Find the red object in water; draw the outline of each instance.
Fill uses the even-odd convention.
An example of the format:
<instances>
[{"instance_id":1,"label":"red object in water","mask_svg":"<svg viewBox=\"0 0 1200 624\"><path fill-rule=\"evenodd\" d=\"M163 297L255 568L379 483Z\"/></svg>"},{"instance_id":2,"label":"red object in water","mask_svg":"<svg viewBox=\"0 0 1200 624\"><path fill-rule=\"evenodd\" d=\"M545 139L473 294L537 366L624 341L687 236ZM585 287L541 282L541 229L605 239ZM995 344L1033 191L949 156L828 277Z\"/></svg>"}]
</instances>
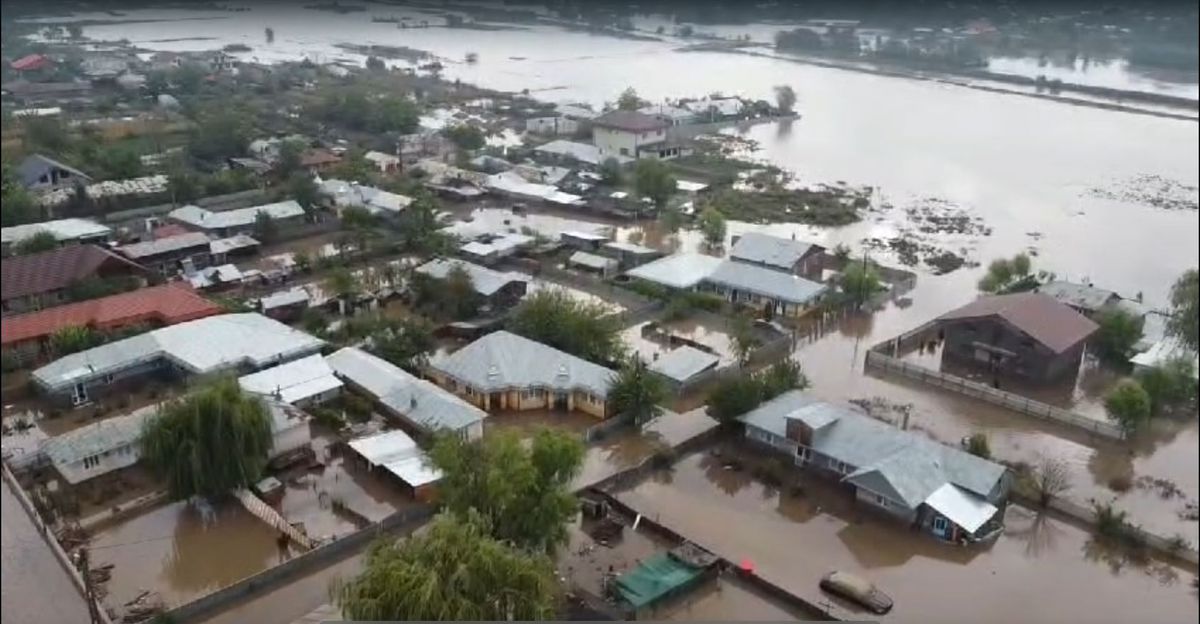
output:
<instances>
[{"instance_id":1,"label":"red object in water","mask_svg":"<svg viewBox=\"0 0 1200 624\"><path fill-rule=\"evenodd\" d=\"M749 559L743 559L740 564L740 568L744 571L752 573L754 572L754 566L753 562Z\"/></svg>"},{"instance_id":2,"label":"red object in water","mask_svg":"<svg viewBox=\"0 0 1200 624\"><path fill-rule=\"evenodd\" d=\"M47 68L53 63L47 56L39 54L31 54L14 61L9 65L13 70L20 71L35 71Z\"/></svg>"}]
</instances>

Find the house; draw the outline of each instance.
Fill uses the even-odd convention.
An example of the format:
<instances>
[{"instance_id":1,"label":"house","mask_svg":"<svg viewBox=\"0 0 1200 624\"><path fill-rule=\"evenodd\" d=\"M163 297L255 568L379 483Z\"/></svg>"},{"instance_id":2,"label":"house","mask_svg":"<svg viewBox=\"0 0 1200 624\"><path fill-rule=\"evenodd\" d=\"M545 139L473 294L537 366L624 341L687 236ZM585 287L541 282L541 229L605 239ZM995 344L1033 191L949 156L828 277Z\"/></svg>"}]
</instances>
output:
<instances>
[{"instance_id":1,"label":"house","mask_svg":"<svg viewBox=\"0 0 1200 624\"><path fill-rule=\"evenodd\" d=\"M372 150L365 153L364 159L371 163L377 168L380 173L387 174L393 173L399 170L402 166L402 159L398 156L394 155Z\"/></svg>"},{"instance_id":2,"label":"house","mask_svg":"<svg viewBox=\"0 0 1200 624\"><path fill-rule=\"evenodd\" d=\"M461 260L453 259L435 259L416 268L416 273L436 280L446 280L454 269L462 269L470 277L473 288L484 300L487 307L493 310L505 309L519 301L527 292L528 282L525 276L519 273L498 271Z\"/></svg>"},{"instance_id":3,"label":"house","mask_svg":"<svg viewBox=\"0 0 1200 624\"><path fill-rule=\"evenodd\" d=\"M318 180L319 188L329 199L340 213L342 209L350 207L357 207L365 209L371 214L377 216L396 217L413 202L412 198L355 182L350 182L334 179Z\"/></svg>"},{"instance_id":4,"label":"house","mask_svg":"<svg viewBox=\"0 0 1200 624\"><path fill-rule=\"evenodd\" d=\"M478 339L454 353L430 362L429 375L436 383L486 410L529 410L534 409L577 410L601 418L607 418L607 398L610 381L617 375L614 371L529 339L506 331L498 331Z\"/></svg>"},{"instance_id":5,"label":"house","mask_svg":"<svg viewBox=\"0 0 1200 624\"><path fill-rule=\"evenodd\" d=\"M495 264L505 258L511 257L522 251L531 248L537 240L532 236L513 233L505 233L503 234L488 234L466 243L459 248L460 253L470 260L489 265Z\"/></svg>"},{"instance_id":6,"label":"house","mask_svg":"<svg viewBox=\"0 0 1200 624\"><path fill-rule=\"evenodd\" d=\"M680 154L679 146L669 143L666 131L669 126L667 121L635 111L613 110L592 120L593 132L593 142L598 149L602 158L616 155L634 158L674 158Z\"/></svg>"},{"instance_id":7,"label":"house","mask_svg":"<svg viewBox=\"0 0 1200 624\"><path fill-rule=\"evenodd\" d=\"M565 135L573 135L581 130L581 125L578 121L559 115L526 118L525 123L525 129L528 133L554 136Z\"/></svg>"},{"instance_id":8,"label":"house","mask_svg":"<svg viewBox=\"0 0 1200 624\"><path fill-rule=\"evenodd\" d=\"M59 305L69 300L71 287L83 282L98 280L128 280L132 283L145 281L149 274L145 268L111 251L95 245L73 245L43 252L6 258L0 261L0 303L4 315L34 311Z\"/></svg>"},{"instance_id":9,"label":"house","mask_svg":"<svg viewBox=\"0 0 1200 624\"><path fill-rule=\"evenodd\" d=\"M243 170L248 171L257 176L263 176L270 172L272 168L271 164L265 161L255 158L247 157L232 157L227 159L227 163L231 169Z\"/></svg>"},{"instance_id":10,"label":"house","mask_svg":"<svg viewBox=\"0 0 1200 624\"><path fill-rule=\"evenodd\" d=\"M465 440L479 440L483 434L483 420L488 414L428 381L420 379L384 360L354 347L346 347L326 356L326 360L335 373L352 389L368 396L390 416L397 419L413 431L425 434L447 431L455 432Z\"/></svg>"},{"instance_id":11,"label":"house","mask_svg":"<svg viewBox=\"0 0 1200 624\"><path fill-rule=\"evenodd\" d=\"M731 259L797 275L820 282L824 268L823 259L825 250L822 246L801 241L758 233L747 233L733 238L733 244L729 255Z\"/></svg>"},{"instance_id":12,"label":"house","mask_svg":"<svg viewBox=\"0 0 1200 624\"><path fill-rule=\"evenodd\" d=\"M581 231L565 231L560 233L560 242L569 247L583 251L595 251L599 249L601 245L611 240L608 235L591 232Z\"/></svg>"},{"instance_id":13,"label":"house","mask_svg":"<svg viewBox=\"0 0 1200 624\"><path fill-rule=\"evenodd\" d=\"M498 194L520 200L535 202L542 202L564 206L577 206L585 203L582 197L561 191L553 185L531 182L515 170L502 172L487 177L486 188Z\"/></svg>"},{"instance_id":14,"label":"house","mask_svg":"<svg viewBox=\"0 0 1200 624\"><path fill-rule=\"evenodd\" d=\"M720 263L710 275L706 277L700 290L713 292L726 298L729 302L761 310L764 317L799 317L812 310L828 290L826 285L795 275L741 262L727 260Z\"/></svg>"},{"instance_id":15,"label":"house","mask_svg":"<svg viewBox=\"0 0 1200 624\"><path fill-rule=\"evenodd\" d=\"M137 464L140 459L140 440L143 429L148 421L159 413L160 406L156 404L144 407L127 414L101 420L67 432L46 440L37 451L48 460L62 482L77 496L86 497L92 492L99 492L121 471Z\"/></svg>"},{"instance_id":16,"label":"house","mask_svg":"<svg viewBox=\"0 0 1200 624\"><path fill-rule=\"evenodd\" d=\"M1004 466L876 420L846 407L825 403L799 391L790 391L741 416L745 438L786 454L795 465L822 474L849 487L860 504L889 515L949 542L962 543L986 540L999 534L1013 476Z\"/></svg>"},{"instance_id":17,"label":"house","mask_svg":"<svg viewBox=\"0 0 1200 624\"><path fill-rule=\"evenodd\" d=\"M293 199L280 202L239 209L215 212L195 205L187 205L176 209L167 214L168 218L197 231L202 231L220 237L227 237L239 234L250 234L254 232L259 214L263 214L272 219L276 227L282 230L302 224L305 219L305 210Z\"/></svg>"},{"instance_id":18,"label":"house","mask_svg":"<svg viewBox=\"0 0 1200 624\"><path fill-rule=\"evenodd\" d=\"M129 70L129 63L127 59L115 56L100 55L84 58L80 64L80 70L82 74L93 81L108 80L114 79Z\"/></svg>"},{"instance_id":19,"label":"house","mask_svg":"<svg viewBox=\"0 0 1200 624\"><path fill-rule=\"evenodd\" d=\"M616 259L622 268L629 268L639 266L663 256L662 252L655 249L632 243L615 241L605 242L601 247L600 253Z\"/></svg>"},{"instance_id":20,"label":"house","mask_svg":"<svg viewBox=\"0 0 1200 624\"><path fill-rule=\"evenodd\" d=\"M674 349L665 355L655 358L648 368L663 378L672 389L678 391L695 384L707 377L710 372L717 369L719 362L719 357L712 353L687 345L683 345Z\"/></svg>"},{"instance_id":21,"label":"house","mask_svg":"<svg viewBox=\"0 0 1200 624\"><path fill-rule=\"evenodd\" d=\"M199 290L214 289L214 290L242 283L247 276L236 265L227 263L222 265L211 266L191 271L184 274L184 279L194 288Z\"/></svg>"},{"instance_id":22,"label":"house","mask_svg":"<svg viewBox=\"0 0 1200 624\"><path fill-rule=\"evenodd\" d=\"M108 241L112 233L111 228L91 220L76 218L68 218L59 220L6 227L0 229L0 245L2 245L4 255L9 255L14 245L43 232L50 232L61 244L78 243L92 243L101 244Z\"/></svg>"},{"instance_id":23,"label":"house","mask_svg":"<svg viewBox=\"0 0 1200 624\"><path fill-rule=\"evenodd\" d=\"M1067 377L1073 378L1078 369L1087 339L1099 328L1094 322L1049 295L1037 293L1016 293L983 297L940 316L936 321L940 336L944 338L943 357L979 367L990 373L1008 375L1034 381L1047 382Z\"/></svg>"},{"instance_id":24,"label":"house","mask_svg":"<svg viewBox=\"0 0 1200 624\"><path fill-rule=\"evenodd\" d=\"M719 258L697 253L679 253L634 268L625 273L630 277L676 290L689 290L698 289L703 281L712 274L723 261Z\"/></svg>"},{"instance_id":25,"label":"house","mask_svg":"<svg viewBox=\"0 0 1200 624\"><path fill-rule=\"evenodd\" d=\"M424 452L418 447L416 442L403 431L392 430L348 441L348 447L361 457L371 469L381 468L399 480L408 488L415 499L425 502L432 500L436 484L442 477L441 471L434 467Z\"/></svg>"},{"instance_id":26,"label":"house","mask_svg":"<svg viewBox=\"0 0 1200 624\"><path fill-rule=\"evenodd\" d=\"M1115 292L1099 288L1089 284L1081 284L1057 280L1049 282L1034 289L1034 292L1045 294L1070 307L1081 314L1092 318L1101 311L1112 307L1121 301L1121 297Z\"/></svg>"},{"instance_id":27,"label":"house","mask_svg":"<svg viewBox=\"0 0 1200 624\"><path fill-rule=\"evenodd\" d=\"M287 404L303 408L322 404L340 395L343 384L336 376L333 370L321 355L318 353L240 377L237 384L246 392L272 398Z\"/></svg>"},{"instance_id":28,"label":"house","mask_svg":"<svg viewBox=\"0 0 1200 624\"><path fill-rule=\"evenodd\" d=\"M82 405L122 387L139 387L147 377L186 378L230 371L250 372L297 359L320 351L325 342L254 312L211 316L158 329L65 356L33 371L31 378L34 384L53 401L75 406Z\"/></svg>"},{"instance_id":29,"label":"house","mask_svg":"<svg viewBox=\"0 0 1200 624\"><path fill-rule=\"evenodd\" d=\"M257 252L261 246L261 242L246 234L237 234L229 237L211 240L209 244L210 264L225 264L231 256L238 257L251 255Z\"/></svg>"},{"instance_id":30,"label":"house","mask_svg":"<svg viewBox=\"0 0 1200 624\"><path fill-rule=\"evenodd\" d=\"M619 269L619 262L615 259L590 253L583 251L576 251L567 260L567 266L594 273L603 278L606 278L617 273Z\"/></svg>"},{"instance_id":31,"label":"house","mask_svg":"<svg viewBox=\"0 0 1200 624\"><path fill-rule=\"evenodd\" d=\"M298 286L292 288L272 293L259 299L259 311L267 317L284 322L291 322L300 318L304 310L310 306L311 295L302 287Z\"/></svg>"},{"instance_id":32,"label":"house","mask_svg":"<svg viewBox=\"0 0 1200 624\"><path fill-rule=\"evenodd\" d=\"M170 277L182 272L208 267L211 259L211 241L207 234L200 232L185 233L116 247L117 252L126 257L165 277Z\"/></svg>"},{"instance_id":33,"label":"house","mask_svg":"<svg viewBox=\"0 0 1200 624\"><path fill-rule=\"evenodd\" d=\"M35 82L22 79L3 83L2 89L7 98L25 105L30 105L42 103L60 103L74 101L90 102L93 89L92 83L86 81L46 82Z\"/></svg>"},{"instance_id":34,"label":"house","mask_svg":"<svg viewBox=\"0 0 1200 624\"><path fill-rule=\"evenodd\" d=\"M601 114L592 110L585 105L575 104L557 104L554 110L560 116L585 124L598 117Z\"/></svg>"},{"instance_id":35,"label":"house","mask_svg":"<svg viewBox=\"0 0 1200 624\"><path fill-rule=\"evenodd\" d=\"M557 139L534 148L534 153L547 160L563 163L582 163L594 166L598 166L610 157L616 159L619 164L625 164L633 161L633 157L616 154L604 154L598 146L579 142Z\"/></svg>"},{"instance_id":36,"label":"house","mask_svg":"<svg viewBox=\"0 0 1200 624\"><path fill-rule=\"evenodd\" d=\"M26 157L17 168L17 174L23 186L31 191L41 191L79 184L90 184L92 180L90 176L75 168L40 154L34 154Z\"/></svg>"},{"instance_id":37,"label":"house","mask_svg":"<svg viewBox=\"0 0 1200 624\"><path fill-rule=\"evenodd\" d=\"M68 327L86 327L97 331L110 332L140 326L166 326L218 314L223 310L218 305L202 297L183 284L170 283L13 316L7 316L1 319L3 350L21 362L28 362L50 354L49 339L57 332Z\"/></svg>"},{"instance_id":38,"label":"house","mask_svg":"<svg viewBox=\"0 0 1200 624\"><path fill-rule=\"evenodd\" d=\"M300 158L300 166L311 173L315 174L327 171L341 163L342 157L327 149L321 148L310 148L303 151Z\"/></svg>"},{"instance_id":39,"label":"house","mask_svg":"<svg viewBox=\"0 0 1200 624\"><path fill-rule=\"evenodd\" d=\"M697 119L696 113L685 108L673 106L666 104L660 104L656 105L651 105L638 109L638 112L657 118L667 123L672 127L680 126L694 123Z\"/></svg>"},{"instance_id":40,"label":"house","mask_svg":"<svg viewBox=\"0 0 1200 624\"><path fill-rule=\"evenodd\" d=\"M55 62L44 54L30 54L10 62L10 69L21 74L30 73L34 73L53 69Z\"/></svg>"}]
</instances>

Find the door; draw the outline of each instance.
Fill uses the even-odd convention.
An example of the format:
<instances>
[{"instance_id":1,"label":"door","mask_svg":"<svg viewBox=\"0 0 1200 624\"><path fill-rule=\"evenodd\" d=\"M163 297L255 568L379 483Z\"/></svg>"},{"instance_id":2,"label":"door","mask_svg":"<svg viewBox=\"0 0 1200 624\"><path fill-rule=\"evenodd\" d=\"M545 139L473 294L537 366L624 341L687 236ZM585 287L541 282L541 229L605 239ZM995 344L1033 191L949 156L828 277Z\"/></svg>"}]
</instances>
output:
<instances>
[{"instance_id":1,"label":"door","mask_svg":"<svg viewBox=\"0 0 1200 624\"><path fill-rule=\"evenodd\" d=\"M949 528L949 523L947 519L939 515L940 516L935 517L932 524L934 534L942 538L946 538L948 536Z\"/></svg>"},{"instance_id":2,"label":"door","mask_svg":"<svg viewBox=\"0 0 1200 624\"><path fill-rule=\"evenodd\" d=\"M87 389L85 385L81 383L73 385L71 395L72 405L77 406L82 405L88 402L88 398Z\"/></svg>"},{"instance_id":3,"label":"door","mask_svg":"<svg viewBox=\"0 0 1200 624\"><path fill-rule=\"evenodd\" d=\"M565 392L555 392L554 397L553 406L555 410L562 410L564 411L568 409L568 394Z\"/></svg>"}]
</instances>

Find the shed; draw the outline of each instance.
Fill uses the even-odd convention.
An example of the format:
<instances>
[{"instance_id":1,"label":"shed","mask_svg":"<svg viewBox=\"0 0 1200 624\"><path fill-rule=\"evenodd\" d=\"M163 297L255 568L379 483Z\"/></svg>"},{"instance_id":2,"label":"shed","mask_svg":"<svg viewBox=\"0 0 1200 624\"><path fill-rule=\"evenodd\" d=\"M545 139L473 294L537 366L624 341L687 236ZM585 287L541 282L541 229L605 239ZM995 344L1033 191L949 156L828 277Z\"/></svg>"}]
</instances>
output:
<instances>
[{"instance_id":1,"label":"shed","mask_svg":"<svg viewBox=\"0 0 1200 624\"><path fill-rule=\"evenodd\" d=\"M617 260L610 258L593 254L583 251L577 251L569 257L567 262L568 266L580 268L590 272L594 272L606 278L612 274L617 272L619 264Z\"/></svg>"},{"instance_id":2,"label":"shed","mask_svg":"<svg viewBox=\"0 0 1200 624\"><path fill-rule=\"evenodd\" d=\"M347 444L373 468L382 468L406 484L417 498L427 499L431 493L431 487L443 477L441 471L434 467L426 455L417 445L415 441L404 432L399 430L392 430L353 440Z\"/></svg>"},{"instance_id":3,"label":"shed","mask_svg":"<svg viewBox=\"0 0 1200 624\"><path fill-rule=\"evenodd\" d=\"M677 387L681 388L696 382L699 377L709 371L715 370L719 362L719 356L687 345L683 345L675 349L651 363L649 368L663 377Z\"/></svg>"}]
</instances>

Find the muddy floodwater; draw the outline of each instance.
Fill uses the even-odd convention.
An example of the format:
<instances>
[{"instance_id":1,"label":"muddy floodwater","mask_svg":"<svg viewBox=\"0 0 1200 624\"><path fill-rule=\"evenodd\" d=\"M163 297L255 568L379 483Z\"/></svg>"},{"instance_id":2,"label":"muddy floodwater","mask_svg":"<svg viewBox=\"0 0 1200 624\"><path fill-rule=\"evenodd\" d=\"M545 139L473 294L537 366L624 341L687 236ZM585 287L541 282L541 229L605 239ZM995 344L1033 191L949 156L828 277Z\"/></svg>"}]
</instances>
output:
<instances>
[{"instance_id":1,"label":"muddy floodwater","mask_svg":"<svg viewBox=\"0 0 1200 624\"><path fill-rule=\"evenodd\" d=\"M873 619L844 603L823 595L816 587L821 576L832 570L851 571L867 577L895 599L895 610L882 620L898 622L1116 621L1179 622L1197 619L1197 602L1190 584L1193 573L1154 561L1136 563L1096 543L1087 531L1013 505L1006 514L1007 530L991 547L971 548L947 545L855 506L851 497L810 478L801 480L802 496L764 485L744 471L728 470L725 461L706 452L684 457L671 471L657 475L618 495L623 502L735 562L749 559L761 576L812 600L827 602L841 617Z\"/></svg>"}]
</instances>

